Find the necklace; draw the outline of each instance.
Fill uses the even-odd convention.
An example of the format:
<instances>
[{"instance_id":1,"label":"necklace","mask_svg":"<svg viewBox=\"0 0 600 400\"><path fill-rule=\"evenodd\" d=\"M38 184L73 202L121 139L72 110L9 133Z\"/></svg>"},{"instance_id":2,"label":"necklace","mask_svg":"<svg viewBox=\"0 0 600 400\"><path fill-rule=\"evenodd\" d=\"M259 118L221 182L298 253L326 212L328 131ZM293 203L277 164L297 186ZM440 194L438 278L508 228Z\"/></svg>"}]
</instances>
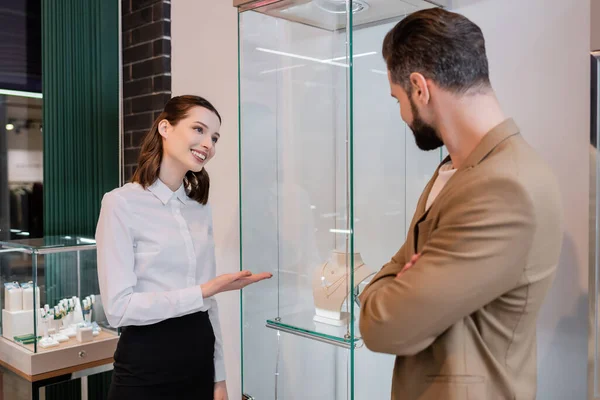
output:
<instances>
[{"instance_id":1,"label":"necklace","mask_svg":"<svg viewBox=\"0 0 600 400\"><path fill-rule=\"evenodd\" d=\"M327 282L325 275L325 269L329 262L328 260L322 267L321 276L321 285L324 292L327 298L328 298L335 292L345 283L347 274L344 274L331 283ZM362 263L354 268L354 271L356 271L366 264ZM334 271L331 271L331 275L335 273Z\"/></svg>"}]
</instances>

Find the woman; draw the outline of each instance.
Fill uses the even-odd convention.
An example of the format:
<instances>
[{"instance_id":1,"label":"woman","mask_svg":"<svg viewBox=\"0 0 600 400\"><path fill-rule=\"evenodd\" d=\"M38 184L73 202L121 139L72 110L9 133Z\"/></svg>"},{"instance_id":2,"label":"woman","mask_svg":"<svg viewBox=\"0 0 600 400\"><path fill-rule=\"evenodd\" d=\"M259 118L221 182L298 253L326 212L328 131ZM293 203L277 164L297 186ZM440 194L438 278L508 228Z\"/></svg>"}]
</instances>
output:
<instances>
[{"instance_id":1,"label":"woman","mask_svg":"<svg viewBox=\"0 0 600 400\"><path fill-rule=\"evenodd\" d=\"M215 294L244 287L249 284L271 277L268 273L254 274L246 271L216 276L211 210L207 203L209 195L209 177L204 167L215 155L221 121L219 113L207 100L196 96L178 96L169 101L143 141L137 168L131 182L106 194L103 199L96 234L100 291L107 319L111 326L123 328L115 355L114 372L108 399L227 399L222 343Z\"/></svg>"}]
</instances>

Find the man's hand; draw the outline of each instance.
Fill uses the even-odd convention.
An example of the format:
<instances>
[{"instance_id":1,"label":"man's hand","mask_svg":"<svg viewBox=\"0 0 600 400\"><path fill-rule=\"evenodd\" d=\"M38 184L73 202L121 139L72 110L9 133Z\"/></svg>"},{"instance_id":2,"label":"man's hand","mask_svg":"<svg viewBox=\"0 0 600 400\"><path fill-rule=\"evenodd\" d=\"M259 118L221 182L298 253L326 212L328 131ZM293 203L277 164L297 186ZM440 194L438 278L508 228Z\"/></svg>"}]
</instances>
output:
<instances>
[{"instance_id":1,"label":"man's hand","mask_svg":"<svg viewBox=\"0 0 600 400\"><path fill-rule=\"evenodd\" d=\"M213 279L201 285L203 297L209 297L222 292L241 289L251 284L262 280L271 278L272 274L264 272L263 273L253 274L249 271L241 271L239 272L220 275Z\"/></svg>"},{"instance_id":2,"label":"man's hand","mask_svg":"<svg viewBox=\"0 0 600 400\"><path fill-rule=\"evenodd\" d=\"M227 392L226 383L225 381L219 381L221 382L216 382L214 385L214 399L212 400L228 400L228 396Z\"/></svg>"},{"instance_id":3,"label":"man's hand","mask_svg":"<svg viewBox=\"0 0 600 400\"><path fill-rule=\"evenodd\" d=\"M419 259L420 255L418 252L417 254L413 255L410 261L407 263L405 265L402 269L397 275L396 278L400 278L401 275L407 270L414 266L418 259Z\"/></svg>"}]
</instances>

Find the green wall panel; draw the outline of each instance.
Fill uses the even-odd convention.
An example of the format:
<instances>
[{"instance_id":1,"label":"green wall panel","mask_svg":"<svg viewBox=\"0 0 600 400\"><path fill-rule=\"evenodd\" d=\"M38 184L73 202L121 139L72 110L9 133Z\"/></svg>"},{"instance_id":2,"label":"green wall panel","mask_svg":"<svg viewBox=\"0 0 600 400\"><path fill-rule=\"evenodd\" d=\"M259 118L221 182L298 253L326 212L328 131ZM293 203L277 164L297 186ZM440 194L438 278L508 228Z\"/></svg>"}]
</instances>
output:
<instances>
[{"instance_id":1,"label":"green wall panel","mask_svg":"<svg viewBox=\"0 0 600 400\"><path fill-rule=\"evenodd\" d=\"M67 234L92 235L95 229L102 194L119 185L119 31L118 18L120 10L118 0L43 0L43 71L44 119L43 124L44 146L44 177L45 197L44 218L46 235Z\"/></svg>"},{"instance_id":2,"label":"green wall panel","mask_svg":"<svg viewBox=\"0 0 600 400\"><path fill-rule=\"evenodd\" d=\"M44 192L44 235L76 235L93 236L103 194L119 185L119 69L119 24L120 2L116 0L42 0L43 80ZM47 259L44 273L49 302L54 302L72 292L75 272L61 265L59 255ZM47 400L80 400L80 381L75 381L46 388ZM105 399L110 379L110 372L97 376L89 377L89 399ZM90 274L83 274L82 293L98 292L92 265Z\"/></svg>"}]
</instances>

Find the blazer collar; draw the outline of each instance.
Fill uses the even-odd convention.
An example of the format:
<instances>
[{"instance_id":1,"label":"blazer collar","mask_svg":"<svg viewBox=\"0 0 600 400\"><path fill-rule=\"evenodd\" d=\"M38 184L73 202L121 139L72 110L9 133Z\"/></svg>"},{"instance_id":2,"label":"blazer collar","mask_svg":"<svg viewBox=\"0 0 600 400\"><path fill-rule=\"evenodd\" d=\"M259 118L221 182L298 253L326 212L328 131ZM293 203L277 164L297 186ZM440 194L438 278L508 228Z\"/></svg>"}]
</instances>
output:
<instances>
[{"instance_id":1,"label":"blazer collar","mask_svg":"<svg viewBox=\"0 0 600 400\"><path fill-rule=\"evenodd\" d=\"M455 176L460 174L462 171L473 167L480 163L493 149L506 139L519 133L519 129L513 119L509 118L499 124L487 133L476 147L467 158L463 164L450 179L442 190L438 195L438 198L443 196L447 191L447 187L455 180ZM427 199L434 183L439 173L440 167L451 160L449 154L438 166L428 184L424 190L418 203L416 211L420 217L417 221L421 221L427 214L428 210L425 210Z\"/></svg>"},{"instance_id":2,"label":"blazer collar","mask_svg":"<svg viewBox=\"0 0 600 400\"><path fill-rule=\"evenodd\" d=\"M508 138L519 133L519 129L513 119L509 118L496 126L485 135L477 146L466 159L461 169L474 167L482 161L495 147Z\"/></svg>"}]
</instances>

